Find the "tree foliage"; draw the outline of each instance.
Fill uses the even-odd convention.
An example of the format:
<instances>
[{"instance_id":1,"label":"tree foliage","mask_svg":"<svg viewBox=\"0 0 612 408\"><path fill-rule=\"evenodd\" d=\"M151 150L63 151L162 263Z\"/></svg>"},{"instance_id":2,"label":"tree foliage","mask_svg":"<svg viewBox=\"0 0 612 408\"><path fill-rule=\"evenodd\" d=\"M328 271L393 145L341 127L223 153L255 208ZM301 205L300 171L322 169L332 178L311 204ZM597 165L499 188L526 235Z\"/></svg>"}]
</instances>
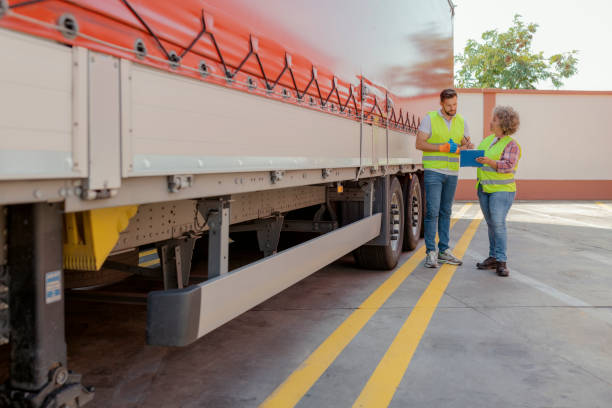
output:
<instances>
[{"instance_id":1,"label":"tree foliage","mask_svg":"<svg viewBox=\"0 0 612 408\"><path fill-rule=\"evenodd\" d=\"M535 89L535 85L541 81L551 80L552 84L557 88L563 85L562 79L569 78L577 72L577 51L573 50L568 52L556 54L546 58L542 52L534 53L531 49L531 44L538 27L535 23L524 24L521 20L521 15L515 14L513 21L513 26L506 31L501 33L496 30L485 31L482 35L482 43L469 39L463 53L455 56L455 61L460 67L455 76L456 87L466 88Z\"/></svg>"}]
</instances>

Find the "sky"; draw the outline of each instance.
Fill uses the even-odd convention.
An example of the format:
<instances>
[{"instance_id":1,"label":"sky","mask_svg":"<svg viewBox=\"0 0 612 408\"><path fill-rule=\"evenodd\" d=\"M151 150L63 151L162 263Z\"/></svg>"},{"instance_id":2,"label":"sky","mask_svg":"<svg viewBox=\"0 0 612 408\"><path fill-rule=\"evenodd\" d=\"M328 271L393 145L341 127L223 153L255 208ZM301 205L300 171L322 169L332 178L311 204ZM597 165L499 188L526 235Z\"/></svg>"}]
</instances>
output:
<instances>
[{"instance_id":1,"label":"sky","mask_svg":"<svg viewBox=\"0 0 612 408\"><path fill-rule=\"evenodd\" d=\"M454 32L454 46L455 54L462 52L469 38L481 42L481 33L491 29L505 31L511 26L514 14L520 14L524 23L537 23L539 26L532 42L532 51L543 51L545 57L572 50L578 50L578 73L572 77L564 80L563 90L597 90L612 91L612 0L452 0L455 5ZM537 89L555 89L550 82L537 84Z\"/></svg>"}]
</instances>

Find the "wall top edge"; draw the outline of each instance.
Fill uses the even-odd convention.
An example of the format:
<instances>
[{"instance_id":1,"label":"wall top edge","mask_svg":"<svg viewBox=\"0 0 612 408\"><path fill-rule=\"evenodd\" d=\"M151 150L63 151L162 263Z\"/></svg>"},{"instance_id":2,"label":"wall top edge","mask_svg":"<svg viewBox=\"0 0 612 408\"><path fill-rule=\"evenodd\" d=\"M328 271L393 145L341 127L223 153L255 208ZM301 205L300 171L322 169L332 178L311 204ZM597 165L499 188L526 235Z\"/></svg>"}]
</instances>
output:
<instances>
[{"instance_id":1,"label":"wall top edge","mask_svg":"<svg viewBox=\"0 0 612 408\"><path fill-rule=\"evenodd\" d=\"M458 93L473 94L473 93L480 94L503 94L501 93L510 94L542 94L565 95L589 95L612 96L612 91L603 91L559 90L543 90L521 89L507 89L485 88L456 88Z\"/></svg>"}]
</instances>

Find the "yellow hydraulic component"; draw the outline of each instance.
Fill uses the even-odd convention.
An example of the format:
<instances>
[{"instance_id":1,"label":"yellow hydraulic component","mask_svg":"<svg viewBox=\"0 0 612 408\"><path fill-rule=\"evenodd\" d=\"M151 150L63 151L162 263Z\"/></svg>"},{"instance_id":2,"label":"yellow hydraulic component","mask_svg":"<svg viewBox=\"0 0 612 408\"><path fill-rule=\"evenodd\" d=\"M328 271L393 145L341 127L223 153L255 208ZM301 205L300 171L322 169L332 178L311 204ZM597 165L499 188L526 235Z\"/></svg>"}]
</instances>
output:
<instances>
[{"instance_id":1,"label":"yellow hydraulic component","mask_svg":"<svg viewBox=\"0 0 612 408\"><path fill-rule=\"evenodd\" d=\"M63 264L65 269L95 271L99 270L118 240L120 232L126 229L130 220L137 212L139 206L122 206L124 207L106 208L65 214L64 219L65 235L63 248L64 256Z\"/></svg>"}]
</instances>

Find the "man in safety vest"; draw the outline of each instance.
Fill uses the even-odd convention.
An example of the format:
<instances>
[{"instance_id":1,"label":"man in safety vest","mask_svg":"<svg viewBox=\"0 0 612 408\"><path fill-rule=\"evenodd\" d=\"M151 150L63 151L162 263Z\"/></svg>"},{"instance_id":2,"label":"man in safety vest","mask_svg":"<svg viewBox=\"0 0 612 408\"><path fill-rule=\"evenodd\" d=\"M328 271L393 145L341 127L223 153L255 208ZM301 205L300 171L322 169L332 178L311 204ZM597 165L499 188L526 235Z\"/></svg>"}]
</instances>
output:
<instances>
[{"instance_id":1,"label":"man in safety vest","mask_svg":"<svg viewBox=\"0 0 612 408\"><path fill-rule=\"evenodd\" d=\"M424 225L427 255L425 263L426 267L437 268L441 262L456 265L461 265L462 261L453 255L449 247L449 235L452 206L457 184L460 161L459 156L460 149L473 149L467 124L461 115L457 114L457 92L452 89L444 89L440 95L440 110L429 112L422 120L417 133L416 148L423 151L424 181L425 187L426 211ZM436 248L436 231L439 237L439 242Z\"/></svg>"}]
</instances>

